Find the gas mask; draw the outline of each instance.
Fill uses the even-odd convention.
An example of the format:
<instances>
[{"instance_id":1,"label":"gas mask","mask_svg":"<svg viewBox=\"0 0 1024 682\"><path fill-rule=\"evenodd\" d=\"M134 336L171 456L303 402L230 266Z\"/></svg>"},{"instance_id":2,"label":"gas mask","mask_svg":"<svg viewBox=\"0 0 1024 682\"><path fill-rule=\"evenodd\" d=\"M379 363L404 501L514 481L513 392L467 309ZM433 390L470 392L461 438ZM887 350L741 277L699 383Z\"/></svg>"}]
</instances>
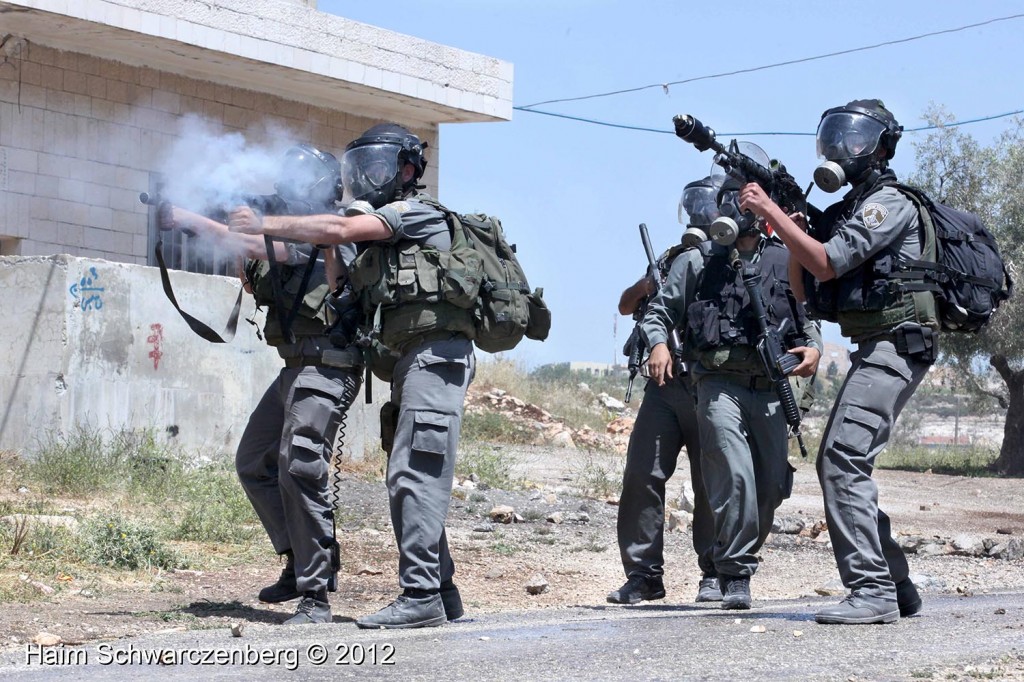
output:
<instances>
[{"instance_id":1,"label":"gas mask","mask_svg":"<svg viewBox=\"0 0 1024 682\"><path fill-rule=\"evenodd\" d=\"M876 154L881 139L888 126L877 117L866 112L840 109L827 111L820 122L816 137L817 155L825 160L815 169L813 176L815 184L824 191L830 193L838 191L843 185L860 181L880 163Z\"/></svg>"},{"instance_id":2,"label":"gas mask","mask_svg":"<svg viewBox=\"0 0 1024 682\"><path fill-rule=\"evenodd\" d=\"M385 123L371 127L355 140L348 144L341 161L341 172L347 201L366 201L377 209L413 190L426 167L426 160L422 152L427 144L399 124ZM412 177L403 180L402 171L406 164L412 165L414 169Z\"/></svg>"},{"instance_id":3,"label":"gas mask","mask_svg":"<svg viewBox=\"0 0 1024 682\"><path fill-rule=\"evenodd\" d=\"M720 214L712 223L709 228L709 235L712 241L721 246L730 246L740 237L759 231L761 221L750 211L745 212L740 209L739 202L740 188L738 182L729 179L718 195L717 203Z\"/></svg>"},{"instance_id":4,"label":"gas mask","mask_svg":"<svg viewBox=\"0 0 1024 682\"><path fill-rule=\"evenodd\" d=\"M688 249L708 239L707 229L720 215L716 200L721 181L708 177L689 183L685 186L679 203L678 216L680 223L687 225L682 237L682 245Z\"/></svg>"},{"instance_id":5,"label":"gas mask","mask_svg":"<svg viewBox=\"0 0 1024 682\"><path fill-rule=\"evenodd\" d=\"M286 152L275 188L278 195L286 201L324 208L332 206L341 196L340 164L332 154L321 151L307 144L300 144L291 148Z\"/></svg>"}]
</instances>

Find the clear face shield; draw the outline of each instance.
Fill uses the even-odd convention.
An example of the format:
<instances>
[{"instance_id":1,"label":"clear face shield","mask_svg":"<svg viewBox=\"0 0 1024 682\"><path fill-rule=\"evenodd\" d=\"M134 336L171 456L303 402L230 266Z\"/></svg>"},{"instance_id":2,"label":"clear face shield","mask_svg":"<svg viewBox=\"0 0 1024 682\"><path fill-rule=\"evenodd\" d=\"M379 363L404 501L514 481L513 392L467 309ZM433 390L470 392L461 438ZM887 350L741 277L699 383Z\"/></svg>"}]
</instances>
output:
<instances>
[{"instance_id":1,"label":"clear face shield","mask_svg":"<svg viewBox=\"0 0 1024 682\"><path fill-rule=\"evenodd\" d=\"M716 201L719 185L709 179L689 184L684 189L679 203L678 214L679 222L687 226L682 238L682 243L687 248L691 248L708 239L707 228L720 215Z\"/></svg>"},{"instance_id":2,"label":"clear face shield","mask_svg":"<svg viewBox=\"0 0 1024 682\"><path fill-rule=\"evenodd\" d=\"M816 149L818 156L824 160L814 171L814 183L825 192L835 192L845 184L860 177L870 166L885 126L882 122L860 113L840 111L829 114L822 119L816 135Z\"/></svg>"},{"instance_id":3,"label":"clear face shield","mask_svg":"<svg viewBox=\"0 0 1024 682\"><path fill-rule=\"evenodd\" d=\"M341 160L343 181L346 199L356 200L369 196L392 182L398 176L398 156L400 148L393 144L372 144L356 147L345 152Z\"/></svg>"},{"instance_id":4,"label":"clear face shield","mask_svg":"<svg viewBox=\"0 0 1024 682\"><path fill-rule=\"evenodd\" d=\"M874 153L885 127L880 121L865 115L853 112L837 112L825 116L819 125L816 137L816 148L818 157L832 161L837 161L868 156Z\"/></svg>"},{"instance_id":5,"label":"clear face shield","mask_svg":"<svg viewBox=\"0 0 1024 682\"><path fill-rule=\"evenodd\" d=\"M289 152L283 162L275 187L278 194L287 199L302 200L311 200L315 187L330 174L322 161L307 153L301 152Z\"/></svg>"}]
</instances>

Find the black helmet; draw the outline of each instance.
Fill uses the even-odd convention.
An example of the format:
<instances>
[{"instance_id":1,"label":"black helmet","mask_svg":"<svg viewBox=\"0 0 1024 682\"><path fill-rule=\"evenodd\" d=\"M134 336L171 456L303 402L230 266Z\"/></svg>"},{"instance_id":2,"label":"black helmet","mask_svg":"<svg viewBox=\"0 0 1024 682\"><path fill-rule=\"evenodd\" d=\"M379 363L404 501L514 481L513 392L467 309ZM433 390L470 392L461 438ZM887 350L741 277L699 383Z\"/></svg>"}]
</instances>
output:
<instances>
[{"instance_id":1,"label":"black helmet","mask_svg":"<svg viewBox=\"0 0 1024 682\"><path fill-rule=\"evenodd\" d=\"M873 99L853 100L844 106L827 109L822 115L818 130L817 141L819 155L832 160L857 157L874 153L880 145L885 151L885 159L889 160L893 158L897 144L902 135L903 128L896 120L893 114L886 108L881 100ZM844 142L842 135L849 132L856 132L857 136L856 144L851 145Z\"/></svg>"},{"instance_id":2,"label":"black helmet","mask_svg":"<svg viewBox=\"0 0 1024 682\"><path fill-rule=\"evenodd\" d=\"M301 143L290 148L284 155L278 180L275 184L276 191L283 199L305 201L329 206L341 198L342 189L341 176L341 165L334 155L321 151L309 144Z\"/></svg>"},{"instance_id":3,"label":"black helmet","mask_svg":"<svg viewBox=\"0 0 1024 682\"><path fill-rule=\"evenodd\" d=\"M427 162L422 152L427 145L407 129L393 122L373 126L347 145L345 153L342 158L342 179L350 199L367 201L376 208L407 194L416 187L425 170ZM412 178L403 183L401 175L405 164L411 164L415 170Z\"/></svg>"}]
</instances>

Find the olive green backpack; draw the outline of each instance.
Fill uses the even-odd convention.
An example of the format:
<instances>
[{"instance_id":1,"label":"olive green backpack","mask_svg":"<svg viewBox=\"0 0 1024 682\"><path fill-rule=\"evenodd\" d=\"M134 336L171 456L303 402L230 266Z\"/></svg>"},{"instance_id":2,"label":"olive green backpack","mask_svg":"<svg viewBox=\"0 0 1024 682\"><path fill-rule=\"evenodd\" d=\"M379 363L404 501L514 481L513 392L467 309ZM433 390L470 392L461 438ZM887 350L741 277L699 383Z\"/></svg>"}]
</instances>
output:
<instances>
[{"instance_id":1,"label":"olive green backpack","mask_svg":"<svg viewBox=\"0 0 1024 682\"><path fill-rule=\"evenodd\" d=\"M483 264L483 273L478 298L473 311L476 334L474 340L476 347L488 352L495 353L513 349L524 337L542 341L547 338L551 323L551 313L543 299L543 288L531 290L522 267L517 257L515 247L507 242L500 220L496 217L478 213L470 214L456 213L435 202L426 201L444 214L453 233L453 246L461 233L479 255Z\"/></svg>"}]
</instances>

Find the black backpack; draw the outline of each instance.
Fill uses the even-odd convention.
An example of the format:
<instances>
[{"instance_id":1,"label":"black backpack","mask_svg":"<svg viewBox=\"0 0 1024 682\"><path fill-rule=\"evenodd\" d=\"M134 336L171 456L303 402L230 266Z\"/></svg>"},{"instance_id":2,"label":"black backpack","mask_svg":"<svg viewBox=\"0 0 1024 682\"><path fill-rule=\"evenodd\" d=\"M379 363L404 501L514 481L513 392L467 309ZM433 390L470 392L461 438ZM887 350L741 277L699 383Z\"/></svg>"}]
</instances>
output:
<instances>
[{"instance_id":1,"label":"black backpack","mask_svg":"<svg viewBox=\"0 0 1024 682\"><path fill-rule=\"evenodd\" d=\"M918 209L924 230L923 237L930 231L935 236L936 262L909 260L902 261L909 269L923 274L923 281L903 284L905 291L926 290L935 293L942 330L970 333L976 333L987 325L995 309L1012 295L1013 287L1012 279L999 251L997 242L976 214L958 210L932 200L922 190L897 183L896 188L909 198Z\"/></svg>"}]
</instances>

